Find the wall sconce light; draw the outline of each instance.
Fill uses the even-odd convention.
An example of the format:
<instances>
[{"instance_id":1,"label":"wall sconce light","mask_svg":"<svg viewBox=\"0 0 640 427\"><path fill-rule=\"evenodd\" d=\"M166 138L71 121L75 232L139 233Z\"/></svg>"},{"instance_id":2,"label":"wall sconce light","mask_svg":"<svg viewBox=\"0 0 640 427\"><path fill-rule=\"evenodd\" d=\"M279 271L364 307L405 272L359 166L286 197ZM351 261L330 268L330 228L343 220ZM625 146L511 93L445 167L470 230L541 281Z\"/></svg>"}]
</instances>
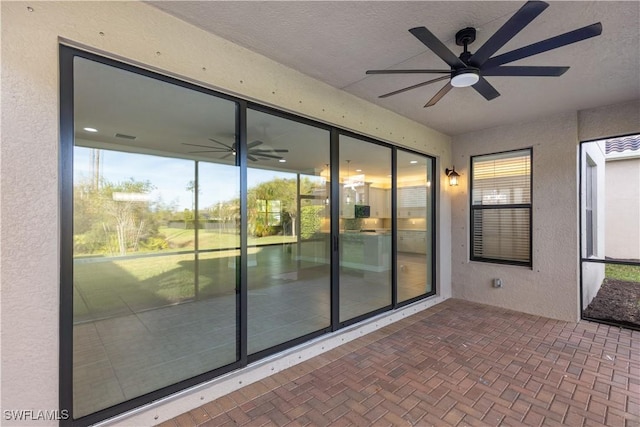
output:
<instances>
[{"instance_id":1,"label":"wall sconce light","mask_svg":"<svg viewBox=\"0 0 640 427\"><path fill-rule=\"evenodd\" d=\"M449 178L449 185L452 186L458 186L458 179L460 176L455 170L455 166L453 166L452 169L445 168L445 172L446 174Z\"/></svg>"}]
</instances>

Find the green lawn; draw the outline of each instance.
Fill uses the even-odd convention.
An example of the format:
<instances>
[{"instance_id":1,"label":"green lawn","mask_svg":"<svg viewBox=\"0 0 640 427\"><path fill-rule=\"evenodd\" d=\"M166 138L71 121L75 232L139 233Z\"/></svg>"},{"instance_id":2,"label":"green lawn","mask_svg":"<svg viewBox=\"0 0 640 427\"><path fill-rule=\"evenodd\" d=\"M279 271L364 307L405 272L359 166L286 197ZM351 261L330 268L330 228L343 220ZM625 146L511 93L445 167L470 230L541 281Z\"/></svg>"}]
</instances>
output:
<instances>
[{"instance_id":1,"label":"green lawn","mask_svg":"<svg viewBox=\"0 0 640 427\"><path fill-rule=\"evenodd\" d=\"M221 232L217 230L198 230L198 236L199 246L200 250L209 249L233 248L239 246L239 235ZM173 248L188 249L193 249L195 240L195 231L163 227L159 227L159 232L165 236L167 240ZM248 242L249 246L260 245L297 242L296 236L285 236L277 235L275 236L260 237L260 238L249 236Z\"/></svg>"},{"instance_id":2,"label":"green lawn","mask_svg":"<svg viewBox=\"0 0 640 427\"><path fill-rule=\"evenodd\" d=\"M137 312L197 298L201 299L234 294L236 290L236 260L240 253L239 249L231 249L199 253L197 267L198 289L195 284L196 272L196 253L177 254L170 251L160 251L149 254L133 253L129 256L120 257L76 258L74 265L74 320L78 322L109 317L127 315ZM259 274L273 275L276 270L270 265L275 254L278 262L292 262L292 255L287 252L285 260L283 250L278 246L265 248L261 246L267 243L282 242L283 236L274 236L254 240L254 244L248 248L249 257L261 255ZM185 233L176 237L184 239ZM269 253L261 254L264 250Z\"/></svg>"},{"instance_id":3,"label":"green lawn","mask_svg":"<svg viewBox=\"0 0 640 427\"><path fill-rule=\"evenodd\" d=\"M122 258L115 257L97 262L77 262L74 266L74 319L79 321L127 314L195 298L195 255L191 254L168 254L156 257ZM236 250L230 250L199 254L198 272L199 282L198 297L208 297L235 292L236 273L235 258L240 252Z\"/></svg>"},{"instance_id":4,"label":"green lawn","mask_svg":"<svg viewBox=\"0 0 640 427\"><path fill-rule=\"evenodd\" d=\"M614 279L623 281L632 282L640 282L640 266L623 265L613 264L606 264L605 273L606 278Z\"/></svg>"}]
</instances>

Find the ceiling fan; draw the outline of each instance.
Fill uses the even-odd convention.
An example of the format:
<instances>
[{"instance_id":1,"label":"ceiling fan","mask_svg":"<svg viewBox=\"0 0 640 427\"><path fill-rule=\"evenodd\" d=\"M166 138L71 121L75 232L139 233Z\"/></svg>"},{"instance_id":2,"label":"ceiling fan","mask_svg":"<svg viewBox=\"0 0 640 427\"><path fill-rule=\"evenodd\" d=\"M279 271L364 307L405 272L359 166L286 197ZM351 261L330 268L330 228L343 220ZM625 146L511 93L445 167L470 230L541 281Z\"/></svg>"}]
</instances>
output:
<instances>
[{"instance_id":1,"label":"ceiling fan","mask_svg":"<svg viewBox=\"0 0 640 427\"><path fill-rule=\"evenodd\" d=\"M264 141L256 140L247 144L247 158L252 161L276 159L279 160L284 158L274 153L288 153L289 149L259 148L255 148L263 144ZM209 140L219 145L219 146L204 145L188 143L182 143L183 145L208 148L205 150L191 151L188 153L227 153L220 159L224 159L237 154L237 143L235 142L231 145L226 144L209 137Z\"/></svg>"},{"instance_id":2,"label":"ceiling fan","mask_svg":"<svg viewBox=\"0 0 640 427\"><path fill-rule=\"evenodd\" d=\"M491 58L494 54L549 6L545 1L528 1L474 53L468 52L468 46L476 39L476 28L467 27L457 32L455 38L457 46L463 46L463 51L458 57L425 27L418 27L408 30L413 35L449 65L450 69L403 69L369 70L365 74L445 74L442 76L379 96L379 98L384 98L444 80L450 80L423 107L429 107L434 105L454 87L472 87L486 99L491 100L501 95L485 78L489 76L519 76L558 77L565 73L570 67L550 66L503 66L509 63L596 36L602 33L602 25L598 22Z\"/></svg>"}]
</instances>

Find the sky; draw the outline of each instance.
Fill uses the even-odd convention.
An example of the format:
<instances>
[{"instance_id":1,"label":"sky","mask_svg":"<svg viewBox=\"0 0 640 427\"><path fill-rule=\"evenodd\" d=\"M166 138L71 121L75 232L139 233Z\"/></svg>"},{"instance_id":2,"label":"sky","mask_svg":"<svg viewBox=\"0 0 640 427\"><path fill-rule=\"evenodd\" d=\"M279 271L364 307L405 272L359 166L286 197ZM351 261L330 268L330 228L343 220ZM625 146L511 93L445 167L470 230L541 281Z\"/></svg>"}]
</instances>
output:
<instances>
[{"instance_id":1,"label":"sky","mask_svg":"<svg viewBox=\"0 0 640 427\"><path fill-rule=\"evenodd\" d=\"M164 204L176 204L178 211L192 208L192 192L186 189L190 182L195 179L195 161L191 160L105 150L100 150L102 175L103 179L115 183L126 181L132 178L137 181L150 181L155 188L150 195L153 202L161 199ZM239 197L239 167L215 163L199 162L199 178L199 208L205 208ZM93 172L90 148L76 146L74 152L74 181L91 178ZM248 187L250 188L261 182L269 181L276 177L283 178L294 178L295 174L261 169L251 169L248 175Z\"/></svg>"}]
</instances>

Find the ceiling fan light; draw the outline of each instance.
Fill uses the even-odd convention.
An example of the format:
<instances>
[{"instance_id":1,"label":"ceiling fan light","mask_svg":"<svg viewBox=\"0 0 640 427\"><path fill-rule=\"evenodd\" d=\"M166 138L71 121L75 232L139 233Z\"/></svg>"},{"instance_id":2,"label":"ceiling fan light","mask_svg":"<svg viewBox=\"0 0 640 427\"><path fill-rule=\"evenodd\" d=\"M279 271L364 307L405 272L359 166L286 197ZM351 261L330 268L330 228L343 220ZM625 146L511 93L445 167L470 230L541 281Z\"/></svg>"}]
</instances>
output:
<instances>
[{"instance_id":1,"label":"ceiling fan light","mask_svg":"<svg viewBox=\"0 0 640 427\"><path fill-rule=\"evenodd\" d=\"M467 87L471 86L475 84L479 81L479 73L475 70L464 70L459 73L455 74L451 79L451 85L455 87Z\"/></svg>"}]
</instances>

